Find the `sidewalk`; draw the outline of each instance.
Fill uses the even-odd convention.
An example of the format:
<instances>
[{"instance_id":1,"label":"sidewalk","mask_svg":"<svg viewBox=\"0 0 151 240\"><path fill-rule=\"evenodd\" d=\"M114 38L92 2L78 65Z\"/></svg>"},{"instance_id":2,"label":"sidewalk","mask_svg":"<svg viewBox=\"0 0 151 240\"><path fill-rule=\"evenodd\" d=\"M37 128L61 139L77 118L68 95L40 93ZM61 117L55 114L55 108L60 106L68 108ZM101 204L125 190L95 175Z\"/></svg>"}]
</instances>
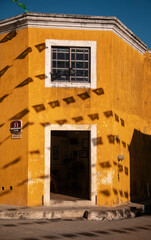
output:
<instances>
[{"instance_id":1,"label":"sidewalk","mask_svg":"<svg viewBox=\"0 0 151 240\"><path fill-rule=\"evenodd\" d=\"M60 220L69 219L73 219L71 220L77 219L98 220L117 220L129 218L133 218L145 214L145 204L141 204L133 203L129 203L116 207L103 207L93 206L79 207L81 206L73 207L57 207L53 206L49 207L19 207L7 205L0 205L0 219L53 219L51 220L58 219L62 219ZM151 206L151 201L149 201L148 206Z\"/></svg>"}]
</instances>

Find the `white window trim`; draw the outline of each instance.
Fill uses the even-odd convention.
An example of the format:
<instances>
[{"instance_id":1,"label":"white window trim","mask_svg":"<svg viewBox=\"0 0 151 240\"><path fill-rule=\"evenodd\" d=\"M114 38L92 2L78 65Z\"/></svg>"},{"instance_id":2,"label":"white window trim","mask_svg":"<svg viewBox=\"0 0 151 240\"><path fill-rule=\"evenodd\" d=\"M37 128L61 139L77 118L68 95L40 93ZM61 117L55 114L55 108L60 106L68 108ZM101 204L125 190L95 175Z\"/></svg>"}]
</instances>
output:
<instances>
[{"instance_id":1,"label":"white window trim","mask_svg":"<svg viewBox=\"0 0 151 240\"><path fill-rule=\"evenodd\" d=\"M53 124L49 124L45 126L45 173L46 179L45 177L44 196L44 206L49 206L51 205L50 198L50 185L51 157L51 131L53 130L57 130L62 131L60 130L67 131L65 130L84 131L90 131L90 155L90 168L91 174L90 179L91 184L90 189L90 199L89 203L95 205L96 203L97 189L96 184L97 184L96 180L97 170L96 172L97 152L97 146L93 144L93 139L96 139L97 135L97 125L94 124L90 125L84 125L66 124L61 126L59 125ZM86 200L83 200L83 205L85 204ZM73 203L73 206L75 206L75 200ZM76 201L77 203L78 205L78 201Z\"/></svg>"},{"instance_id":2,"label":"white window trim","mask_svg":"<svg viewBox=\"0 0 151 240\"><path fill-rule=\"evenodd\" d=\"M96 75L97 77L96 70L96 41L83 41L65 40L61 40L47 39L45 42L46 46L45 53L45 73L46 77L45 82L45 87L64 87L83 88L96 88ZM52 46L56 46L75 47L89 47L91 48L90 59L90 63L91 67L90 68L91 78L91 82L89 83L85 83L63 82L51 82L51 58L52 60L51 52L51 48Z\"/></svg>"}]
</instances>

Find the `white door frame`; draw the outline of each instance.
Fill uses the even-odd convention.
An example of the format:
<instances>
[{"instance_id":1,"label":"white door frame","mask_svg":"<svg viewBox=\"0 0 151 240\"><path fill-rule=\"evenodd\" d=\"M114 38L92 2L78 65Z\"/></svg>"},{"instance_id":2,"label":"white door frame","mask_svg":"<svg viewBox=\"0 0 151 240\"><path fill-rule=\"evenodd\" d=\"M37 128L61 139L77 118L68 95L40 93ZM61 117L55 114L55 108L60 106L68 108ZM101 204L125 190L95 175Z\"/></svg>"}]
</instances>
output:
<instances>
[{"instance_id":1,"label":"white door frame","mask_svg":"<svg viewBox=\"0 0 151 240\"><path fill-rule=\"evenodd\" d=\"M51 131L57 130L61 131L71 131L69 130L76 131L90 131L90 147L91 145L90 154L90 165L91 169L90 170L91 174L90 179L91 186L89 187L91 188L90 195L90 201L92 204L96 204L96 197L97 193L96 182L96 162L97 150L97 146L95 145L93 140L96 139L97 135L97 126L95 125L81 125L69 124L61 125L53 124L49 124L45 126L45 175L44 194L44 204L45 206L49 206L50 204L50 176L51 156Z\"/></svg>"}]
</instances>

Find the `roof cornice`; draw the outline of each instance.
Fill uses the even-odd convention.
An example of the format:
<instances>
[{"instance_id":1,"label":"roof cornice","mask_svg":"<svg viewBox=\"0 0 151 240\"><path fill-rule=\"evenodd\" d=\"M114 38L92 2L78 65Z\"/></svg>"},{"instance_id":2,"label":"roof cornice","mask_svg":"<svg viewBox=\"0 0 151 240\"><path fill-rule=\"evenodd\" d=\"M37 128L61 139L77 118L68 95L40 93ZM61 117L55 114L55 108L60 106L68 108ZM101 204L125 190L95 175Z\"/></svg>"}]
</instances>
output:
<instances>
[{"instance_id":1,"label":"roof cornice","mask_svg":"<svg viewBox=\"0 0 151 240\"><path fill-rule=\"evenodd\" d=\"M25 13L3 20L0 21L0 34L6 33L15 30L17 30L29 27L38 28L44 28L67 29L71 29L90 30L111 31L113 32L143 55L147 49L147 45L142 41L130 30L118 19L116 17L96 16L71 15L69 14L55 14L39 13L27 12L29 13Z\"/></svg>"}]
</instances>

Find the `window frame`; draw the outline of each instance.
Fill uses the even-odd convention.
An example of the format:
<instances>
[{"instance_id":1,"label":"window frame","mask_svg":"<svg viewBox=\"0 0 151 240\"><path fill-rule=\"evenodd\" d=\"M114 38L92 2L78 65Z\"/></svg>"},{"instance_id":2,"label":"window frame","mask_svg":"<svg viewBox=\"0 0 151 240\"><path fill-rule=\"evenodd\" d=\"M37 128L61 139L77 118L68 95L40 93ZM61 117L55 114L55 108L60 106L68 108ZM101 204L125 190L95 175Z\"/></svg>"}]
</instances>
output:
<instances>
[{"instance_id":1,"label":"window frame","mask_svg":"<svg viewBox=\"0 0 151 240\"><path fill-rule=\"evenodd\" d=\"M47 39L45 42L46 46L45 53L45 76L46 74L45 83L45 87L64 87L83 88L96 88L96 41L87 41L61 40ZM76 47L90 48L90 67L89 65L90 71L90 82L77 82L55 81L51 81L52 59L52 47Z\"/></svg>"},{"instance_id":2,"label":"window frame","mask_svg":"<svg viewBox=\"0 0 151 240\"><path fill-rule=\"evenodd\" d=\"M91 49L88 47L72 47L52 46L51 48L52 60L51 58L52 64L51 69L52 79L53 77L53 71L57 73L57 71L64 71L63 77L64 79L53 79L52 82L74 82L78 83L80 82L85 83L89 83L91 82L90 67L90 53ZM77 59L77 55L80 54L79 51L82 51L82 56L83 54L84 59L80 60L81 59ZM59 59L58 56L59 52L62 53L63 53L63 59ZM77 71L81 71L83 72L82 76L77 75ZM64 66L66 65L66 67L59 66L58 67L58 63L63 63ZM83 67L77 67L77 63L78 64L81 63ZM65 72L68 72L68 81L67 78L67 74L65 79ZM87 55L87 59L85 59L85 55ZM87 75L83 74L87 71ZM80 81L77 80L79 79L84 79ZM72 69L74 71L74 75L72 71ZM68 54L68 59L66 58L67 56ZM87 65L87 66L85 65L86 63ZM74 60L73 58L74 55ZM52 65L54 64L55 66Z\"/></svg>"}]
</instances>

